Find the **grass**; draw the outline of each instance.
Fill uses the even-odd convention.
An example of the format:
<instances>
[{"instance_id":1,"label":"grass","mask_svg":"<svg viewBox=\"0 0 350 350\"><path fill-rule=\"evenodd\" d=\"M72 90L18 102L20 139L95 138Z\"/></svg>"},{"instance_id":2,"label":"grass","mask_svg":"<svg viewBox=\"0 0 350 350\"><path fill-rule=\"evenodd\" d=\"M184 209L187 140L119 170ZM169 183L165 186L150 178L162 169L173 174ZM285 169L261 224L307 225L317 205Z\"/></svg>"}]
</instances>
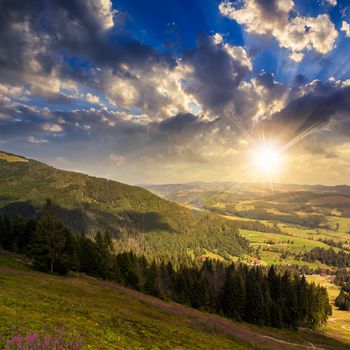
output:
<instances>
[{"instance_id":1,"label":"grass","mask_svg":"<svg viewBox=\"0 0 350 350\"><path fill-rule=\"evenodd\" d=\"M319 240L332 240L336 242L341 242L346 247L350 247L350 218L346 218L331 216L326 216L327 220L336 228L336 223L340 224L338 230L334 230L322 228L313 229L295 225L282 223L277 224L280 229L287 234L277 234L240 229L240 234L249 240L253 248L260 248L260 259L263 264L287 264L306 265L314 269L319 268L332 269L332 268L317 261L312 263L301 260L295 258L295 255L302 254L316 247L320 247L326 249L330 249L329 245L322 242ZM232 220L242 220L242 218L226 215L225 218ZM282 259L281 254L285 251L289 251L291 255ZM258 220L267 226L272 225L271 222L264 220ZM253 219L243 219L246 221L257 221ZM336 252L340 248L332 247ZM246 258L247 262L251 257Z\"/></svg>"},{"instance_id":2,"label":"grass","mask_svg":"<svg viewBox=\"0 0 350 350\"><path fill-rule=\"evenodd\" d=\"M24 158L14 155L7 153L0 152L0 159L9 162L24 162L24 163L28 162L28 160Z\"/></svg>"},{"instance_id":3,"label":"grass","mask_svg":"<svg viewBox=\"0 0 350 350\"><path fill-rule=\"evenodd\" d=\"M63 330L68 339L83 339L86 349L226 349L251 349L250 345L244 345L227 337L221 337L212 332L207 332L193 326L187 318L180 315L173 315L150 306L125 293L116 292L101 286L98 281L90 278L73 276L67 277L53 276L33 271L13 258L0 255L0 333L3 338L9 338L17 332L24 335L28 332L33 332L55 335L58 330Z\"/></svg>"},{"instance_id":4,"label":"grass","mask_svg":"<svg viewBox=\"0 0 350 350\"><path fill-rule=\"evenodd\" d=\"M329 295L332 306L332 317L328 321L327 325L325 328L325 333L334 336L336 336L340 339L345 340L350 343L350 311L344 311L340 310L334 305L335 299L338 295L340 291L340 287L333 284L330 280L329 276L312 275L307 277L307 281L326 287Z\"/></svg>"},{"instance_id":5,"label":"grass","mask_svg":"<svg viewBox=\"0 0 350 350\"><path fill-rule=\"evenodd\" d=\"M322 247L328 250L329 246L317 240L306 239L304 235L298 235L294 232L292 235L288 235L269 233L240 229L241 235L249 240L254 248L261 248L261 260L268 264L289 264L306 265L312 268L323 267L327 267L319 262L311 263L295 259L295 254L302 254L316 247ZM292 254L286 258L282 259L281 255L285 250Z\"/></svg>"},{"instance_id":6,"label":"grass","mask_svg":"<svg viewBox=\"0 0 350 350\"><path fill-rule=\"evenodd\" d=\"M327 220L331 222L332 223L337 224L338 222L339 226L339 231L344 232L350 232L350 218L347 218L335 216L327 216Z\"/></svg>"},{"instance_id":7,"label":"grass","mask_svg":"<svg viewBox=\"0 0 350 350\"><path fill-rule=\"evenodd\" d=\"M349 345L327 336L323 332L303 331L296 332L266 328L231 321L216 315L205 313L172 303L167 303L158 299L127 289L111 282L106 282L81 275L73 275L66 277L54 276L33 271L16 256L0 254L0 340L10 339L16 333L24 335L34 332L44 335L56 336L58 332L63 333L66 339L79 339L83 341L83 349L232 349L240 350L257 349L308 349L311 345L325 349L347 349Z\"/></svg>"}]
</instances>

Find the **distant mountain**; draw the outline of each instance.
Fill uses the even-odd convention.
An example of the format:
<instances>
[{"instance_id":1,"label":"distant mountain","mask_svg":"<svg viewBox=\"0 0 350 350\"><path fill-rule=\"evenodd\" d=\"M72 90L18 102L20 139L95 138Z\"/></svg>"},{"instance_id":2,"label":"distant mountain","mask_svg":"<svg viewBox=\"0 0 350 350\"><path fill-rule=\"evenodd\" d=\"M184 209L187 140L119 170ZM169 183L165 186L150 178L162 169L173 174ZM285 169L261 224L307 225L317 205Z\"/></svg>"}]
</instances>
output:
<instances>
[{"instance_id":1,"label":"distant mountain","mask_svg":"<svg viewBox=\"0 0 350 350\"><path fill-rule=\"evenodd\" d=\"M122 250L132 249L136 252L153 255L179 255L198 256L211 252L224 257L238 256L247 249L247 243L239 234L233 223L210 213L191 210L161 198L140 187L126 185L118 182L74 172L59 170L40 162L4 152L0 152L0 209L12 215L17 212L27 217L36 217L40 215L40 210L46 198L51 198L56 205L56 211L61 220L73 231L77 233L84 231L91 234L98 230L107 230L114 236L117 249Z\"/></svg>"},{"instance_id":2,"label":"distant mountain","mask_svg":"<svg viewBox=\"0 0 350 350\"><path fill-rule=\"evenodd\" d=\"M350 186L346 185L327 186L321 185L309 185L289 184L273 183L273 191L270 184L243 183L225 182L191 182L193 183L173 184L160 184L160 185L146 184L141 186L164 198L172 200L182 204L189 204L196 199L201 199L212 196L216 197L223 194L227 195L229 194L237 199L268 199L272 198L277 199L289 198L291 196L296 194L304 199L311 199L330 196L342 196L350 199ZM342 200L344 203L348 200Z\"/></svg>"},{"instance_id":3,"label":"distant mountain","mask_svg":"<svg viewBox=\"0 0 350 350\"><path fill-rule=\"evenodd\" d=\"M190 208L205 209L210 211L227 215L235 215L258 219L262 219L261 210L270 211L276 209L285 213L299 215L301 211L307 213L327 215L334 215L348 217L350 216L350 186L344 185L333 186L313 185L277 184L273 184L273 191L270 184L257 184L241 183L219 182L208 183L202 182L194 183L154 185L144 185L143 187L160 196L163 198L168 199ZM249 211L249 217L243 211ZM267 219L266 214L263 218Z\"/></svg>"}]
</instances>

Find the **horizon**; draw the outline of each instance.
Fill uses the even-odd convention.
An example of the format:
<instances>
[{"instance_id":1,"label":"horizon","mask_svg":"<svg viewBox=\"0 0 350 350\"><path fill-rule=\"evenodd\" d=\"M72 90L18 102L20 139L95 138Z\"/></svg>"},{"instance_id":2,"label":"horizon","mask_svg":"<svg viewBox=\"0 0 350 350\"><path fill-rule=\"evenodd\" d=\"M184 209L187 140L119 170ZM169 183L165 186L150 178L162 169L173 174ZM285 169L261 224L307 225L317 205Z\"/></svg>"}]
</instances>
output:
<instances>
[{"instance_id":1,"label":"horizon","mask_svg":"<svg viewBox=\"0 0 350 350\"><path fill-rule=\"evenodd\" d=\"M350 184L350 103L350 11L346 0L326 0L311 2L285 0L199 1L143 1L108 0L59 2L36 0L30 3L5 0L0 5L0 148L7 152L24 155L61 169L80 172L131 184L157 184L205 182L279 183L334 186Z\"/></svg>"},{"instance_id":2,"label":"horizon","mask_svg":"<svg viewBox=\"0 0 350 350\"><path fill-rule=\"evenodd\" d=\"M271 184L266 182L244 182L234 183L234 181L212 181L197 180L193 181L183 182L145 183L134 183L122 182L125 184L132 186L144 187L145 186L164 186L179 185L202 184L230 184L234 187L242 185L248 186L246 185L263 186L270 187ZM273 185L276 186L286 185L293 186L302 186L315 187L319 186L324 187L338 187L345 186L350 187L350 184L343 183L337 184L328 184L328 185L320 183L292 183L274 182ZM114 181L121 182L115 179L110 178L91 174L77 170L71 170L59 167L42 162L43 163L59 170L72 172L79 173L93 177L101 178ZM24 155L8 152L0 149L0 153L5 153L23 158L29 160L37 161L41 162L40 160L28 157Z\"/></svg>"}]
</instances>

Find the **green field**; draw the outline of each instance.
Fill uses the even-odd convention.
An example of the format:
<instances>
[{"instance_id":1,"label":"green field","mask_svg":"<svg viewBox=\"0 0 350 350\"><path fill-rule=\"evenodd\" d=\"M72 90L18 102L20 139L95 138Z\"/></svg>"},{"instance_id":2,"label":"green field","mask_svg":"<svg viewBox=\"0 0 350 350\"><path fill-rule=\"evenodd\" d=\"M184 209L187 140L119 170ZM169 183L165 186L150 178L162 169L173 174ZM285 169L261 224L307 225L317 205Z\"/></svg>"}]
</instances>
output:
<instances>
[{"instance_id":1,"label":"green field","mask_svg":"<svg viewBox=\"0 0 350 350\"><path fill-rule=\"evenodd\" d=\"M296 258L298 256L317 247L327 249L332 248L328 245L320 240L331 240L342 243L344 247L350 247L350 235L347 231L350 220L348 218L332 217L326 217L335 224L339 222L339 228L335 231L330 229L316 228L308 228L300 226L282 223L277 223L278 227L286 234L280 234L240 229L240 234L249 240L253 248L259 249L260 264L288 264L305 265L311 268L331 268L319 262L310 263ZM235 216L227 216L226 214L225 218L233 220L242 220ZM259 221L268 226L272 226L271 222L263 220ZM340 250L336 247L332 247L335 252ZM284 252L288 252L287 256L281 257ZM249 256L245 259L248 261L254 257ZM245 221L256 221L249 219L242 219Z\"/></svg>"},{"instance_id":2,"label":"green field","mask_svg":"<svg viewBox=\"0 0 350 350\"><path fill-rule=\"evenodd\" d=\"M2 344L17 333L25 335L31 332L52 336L63 333L66 340L79 339L83 342L83 349L262 349L301 349L311 349L315 347L326 349L348 349L350 342L335 340L330 328L329 333L301 330L297 332L259 327L242 323L237 323L216 315L205 313L172 303L167 303L158 299L125 288L111 282L107 282L84 276L72 275L64 278L33 271L17 256L0 254L0 337Z\"/></svg>"},{"instance_id":3,"label":"green field","mask_svg":"<svg viewBox=\"0 0 350 350\"><path fill-rule=\"evenodd\" d=\"M330 276L311 275L307 277L307 281L326 287L327 289L332 306L332 315L329 319L325 328L325 334L335 335L342 339L347 339L350 343L350 311L343 311L339 310L334 304L335 299L338 295L341 288L330 282Z\"/></svg>"}]
</instances>

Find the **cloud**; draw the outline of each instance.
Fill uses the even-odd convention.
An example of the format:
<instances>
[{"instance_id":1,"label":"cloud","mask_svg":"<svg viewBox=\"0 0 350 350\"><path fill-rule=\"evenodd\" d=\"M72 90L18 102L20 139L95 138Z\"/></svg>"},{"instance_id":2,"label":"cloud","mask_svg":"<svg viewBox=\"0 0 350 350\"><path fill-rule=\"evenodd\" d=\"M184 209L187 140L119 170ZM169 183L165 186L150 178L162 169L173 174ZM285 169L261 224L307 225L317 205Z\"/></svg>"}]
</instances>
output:
<instances>
[{"instance_id":1,"label":"cloud","mask_svg":"<svg viewBox=\"0 0 350 350\"><path fill-rule=\"evenodd\" d=\"M350 24L345 21L342 21L342 24L341 31L344 31L345 32L345 36L348 37L350 37Z\"/></svg>"},{"instance_id":2,"label":"cloud","mask_svg":"<svg viewBox=\"0 0 350 350\"><path fill-rule=\"evenodd\" d=\"M307 84L308 79L300 74L289 84L280 82L274 75L264 71L256 72L247 47L228 43L226 34L200 35L194 48L169 56L135 39L120 26L119 15L112 7L112 1L72 0L33 1L3 0L0 4L0 79L0 138L9 147L23 144L29 149L39 150L40 143L56 166L70 167L77 162L82 170L94 160L96 172L103 176L106 167L118 176L124 172L124 180L129 181L130 172L136 177L142 172L151 179L156 174L171 179L179 173L189 176L199 175L205 167L213 177L218 171L230 173L233 164L237 164L245 148L250 147L247 135L256 136L262 129L272 136L292 137L312 126L316 126L313 134L320 144L303 143L306 152L315 152L330 159L341 154L331 143L344 143L350 134L349 109L349 82L330 81L325 83L314 81ZM298 15L292 0L252 0L219 5L222 14L244 25L247 31L253 34L275 37L281 47L285 47L294 61L301 61L309 49L321 54L328 53L335 44L337 33L328 16L307 17ZM68 154L71 164L61 157ZM91 159L86 160L87 152ZM347 28L343 23L342 30Z\"/></svg>"},{"instance_id":3,"label":"cloud","mask_svg":"<svg viewBox=\"0 0 350 350\"><path fill-rule=\"evenodd\" d=\"M45 139L39 139L33 136L29 136L28 138L28 142L34 144L39 144L46 143L49 141Z\"/></svg>"},{"instance_id":4,"label":"cloud","mask_svg":"<svg viewBox=\"0 0 350 350\"><path fill-rule=\"evenodd\" d=\"M350 87L347 82L337 81L333 79L327 82L315 80L304 86L300 91L300 95L289 101L285 108L273 115L270 120L266 121L265 130L272 130L280 129L280 135L288 134L291 138L307 130L312 129L329 132L331 130L333 136L338 134L338 141L341 142L340 134L348 137L350 134Z\"/></svg>"},{"instance_id":5,"label":"cloud","mask_svg":"<svg viewBox=\"0 0 350 350\"><path fill-rule=\"evenodd\" d=\"M191 94L202 107L216 114L222 113L227 104L231 102L240 83L252 69L252 65L245 49L240 46L235 46L223 43L222 37L215 33L214 37L201 36L198 40L197 48L184 53L181 63L185 68L183 78L183 87L187 94Z\"/></svg>"},{"instance_id":6,"label":"cloud","mask_svg":"<svg viewBox=\"0 0 350 350\"><path fill-rule=\"evenodd\" d=\"M85 3L85 6L89 8L89 12L95 15L96 19L99 23L100 27L105 30L111 29L114 25L114 18L113 18L116 11L113 9L111 0L86 0L82 3Z\"/></svg>"},{"instance_id":7,"label":"cloud","mask_svg":"<svg viewBox=\"0 0 350 350\"><path fill-rule=\"evenodd\" d=\"M59 132L63 130L63 129L60 125L56 124L48 123L44 123L42 127L43 130L47 132Z\"/></svg>"},{"instance_id":8,"label":"cloud","mask_svg":"<svg viewBox=\"0 0 350 350\"><path fill-rule=\"evenodd\" d=\"M334 48L338 34L334 25L327 14L321 14L316 17L298 16L291 16L294 9L294 2L291 0L243 0L243 6L239 7L228 1L223 2L218 6L221 14L245 26L247 32L259 35L269 35L274 37L281 46L291 51L290 58L297 62L301 61L305 52L312 49L321 54L326 54Z\"/></svg>"},{"instance_id":9,"label":"cloud","mask_svg":"<svg viewBox=\"0 0 350 350\"><path fill-rule=\"evenodd\" d=\"M175 66L175 60L158 53L150 46L142 44L114 25L115 11L110 0L87 1L79 0L54 0L42 3L38 0L34 0L29 3L17 0L5 0L0 3L0 30L1 34L0 49L0 74L2 83L14 86L21 86L26 85L33 95L39 96L52 103L69 103L72 99L80 97L75 94L80 84L99 90L107 89L112 78L124 80L124 84L134 80L141 80L140 75L152 71L152 67L158 65L164 67L164 71L168 70ZM84 68L69 63L72 58L77 61L89 62ZM145 92L150 91L149 87L144 87ZM143 100L140 104L147 105ZM140 97L134 103L139 103Z\"/></svg>"},{"instance_id":10,"label":"cloud","mask_svg":"<svg viewBox=\"0 0 350 350\"><path fill-rule=\"evenodd\" d=\"M86 97L87 102L88 102L92 104L99 104L100 102L100 98L97 96L90 94L92 93L88 93L87 92Z\"/></svg>"}]
</instances>

